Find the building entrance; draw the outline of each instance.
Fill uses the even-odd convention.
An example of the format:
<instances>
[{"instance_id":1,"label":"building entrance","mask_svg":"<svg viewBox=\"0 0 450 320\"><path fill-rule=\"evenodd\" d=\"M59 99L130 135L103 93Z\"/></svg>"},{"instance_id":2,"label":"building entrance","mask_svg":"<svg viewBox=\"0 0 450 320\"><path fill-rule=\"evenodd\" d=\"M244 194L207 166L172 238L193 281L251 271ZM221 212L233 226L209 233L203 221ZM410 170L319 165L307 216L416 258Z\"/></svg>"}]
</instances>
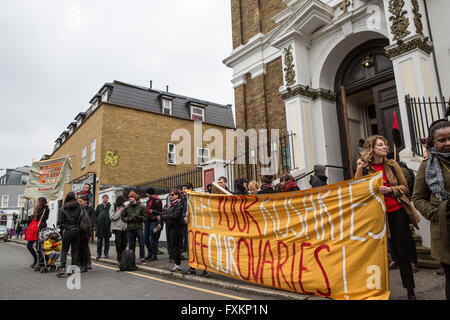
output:
<instances>
[{"instance_id":1,"label":"building entrance","mask_svg":"<svg viewBox=\"0 0 450 320\"><path fill-rule=\"evenodd\" d=\"M337 72L335 83L335 90L337 94L337 109L343 165L346 169L344 173L345 179L352 178L356 168L356 161L361 150L359 146L360 140L376 134L382 135L386 137L392 150L393 145L392 138L392 125L394 110L397 116L397 121L401 131L401 121L392 63L390 59L386 56L384 48L389 44L387 39L375 39L367 42L357 47L344 58ZM404 148L403 144L397 151L398 152Z\"/></svg>"}]
</instances>

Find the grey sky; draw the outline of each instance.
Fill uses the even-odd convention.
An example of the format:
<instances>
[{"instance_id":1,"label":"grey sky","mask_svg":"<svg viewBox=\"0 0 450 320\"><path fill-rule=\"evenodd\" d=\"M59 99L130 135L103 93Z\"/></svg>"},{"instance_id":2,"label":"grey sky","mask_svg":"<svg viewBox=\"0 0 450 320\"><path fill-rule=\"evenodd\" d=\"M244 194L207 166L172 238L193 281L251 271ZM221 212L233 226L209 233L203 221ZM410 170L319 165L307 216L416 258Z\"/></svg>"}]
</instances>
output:
<instances>
[{"instance_id":1,"label":"grey sky","mask_svg":"<svg viewBox=\"0 0 450 320\"><path fill-rule=\"evenodd\" d=\"M232 52L230 0L116 0L112 1L98 0L15 0L11 1L0 1L0 142L0 168L12 168L31 164L33 158L38 161L44 154L51 154L56 139L80 111L85 111L89 105L89 101L105 82L116 80L149 87L149 81L153 79L153 88L163 90L169 85L169 91L180 94L223 104L234 104L234 95L231 83L232 71L221 62Z\"/></svg>"}]
</instances>

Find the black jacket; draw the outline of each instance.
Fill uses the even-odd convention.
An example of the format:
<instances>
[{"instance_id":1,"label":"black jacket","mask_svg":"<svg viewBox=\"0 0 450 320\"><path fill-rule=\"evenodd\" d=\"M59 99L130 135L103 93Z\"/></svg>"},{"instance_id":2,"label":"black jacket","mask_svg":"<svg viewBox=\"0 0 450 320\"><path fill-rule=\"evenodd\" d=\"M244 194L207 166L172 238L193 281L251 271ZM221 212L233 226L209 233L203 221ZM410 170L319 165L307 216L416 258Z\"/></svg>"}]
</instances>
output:
<instances>
[{"instance_id":1,"label":"black jacket","mask_svg":"<svg viewBox=\"0 0 450 320\"><path fill-rule=\"evenodd\" d=\"M182 198L179 202L166 209L163 215L161 215L161 219L165 221L168 228L179 226L182 226L184 221L183 218L183 213L184 205L183 200Z\"/></svg>"},{"instance_id":2,"label":"black jacket","mask_svg":"<svg viewBox=\"0 0 450 320\"><path fill-rule=\"evenodd\" d=\"M154 198L150 208L149 208L150 198L149 198L146 203L146 215L145 222L157 221L156 220L156 216L161 215L163 210L162 209L162 203L161 199L157 198ZM147 210L150 209L152 209L152 213L148 213Z\"/></svg>"},{"instance_id":3,"label":"black jacket","mask_svg":"<svg viewBox=\"0 0 450 320\"><path fill-rule=\"evenodd\" d=\"M263 194L278 193L273 189L272 185L268 184L263 184L265 185L262 185L260 189L257 193L258 194Z\"/></svg>"},{"instance_id":4,"label":"black jacket","mask_svg":"<svg viewBox=\"0 0 450 320\"><path fill-rule=\"evenodd\" d=\"M79 228L78 223L80 212L81 210L80 205L77 201L73 200L64 204L64 205L60 212L59 223L59 225L60 229L65 230L78 231Z\"/></svg>"}]
</instances>

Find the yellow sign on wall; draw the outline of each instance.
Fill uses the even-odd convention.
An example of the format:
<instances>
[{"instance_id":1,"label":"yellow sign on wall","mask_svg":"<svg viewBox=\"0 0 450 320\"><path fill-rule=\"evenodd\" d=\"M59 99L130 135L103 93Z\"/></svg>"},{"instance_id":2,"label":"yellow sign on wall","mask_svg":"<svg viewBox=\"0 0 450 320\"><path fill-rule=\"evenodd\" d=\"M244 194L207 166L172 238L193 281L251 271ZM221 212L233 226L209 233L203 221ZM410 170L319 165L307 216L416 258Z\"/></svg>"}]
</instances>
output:
<instances>
[{"instance_id":1,"label":"yellow sign on wall","mask_svg":"<svg viewBox=\"0 0 450 320\"><path fill-rule=\"evenodd\" d=\"M360 178L318 188L287 193L229 196L193 192L189 192L188 208L190 213L189 230L189 262L192 267L212 271L224 275L257 284L294 292L338 299L389 299L389 289L385 209L384 198L377 190L383 183L381 174L377 173Z\"/></svg>"},{"instance_id":2,"label":"yellow sign on wall","mask_svg":"<svg viewBox=\"0 0 450 320\"><path fill-rule=\"evenodd\" d=\"M110 165L113 167L115 167L118 163L119 156L113 151L106 151L105 155L104 160L105 165Z\"/></svg>"}]
</instances>

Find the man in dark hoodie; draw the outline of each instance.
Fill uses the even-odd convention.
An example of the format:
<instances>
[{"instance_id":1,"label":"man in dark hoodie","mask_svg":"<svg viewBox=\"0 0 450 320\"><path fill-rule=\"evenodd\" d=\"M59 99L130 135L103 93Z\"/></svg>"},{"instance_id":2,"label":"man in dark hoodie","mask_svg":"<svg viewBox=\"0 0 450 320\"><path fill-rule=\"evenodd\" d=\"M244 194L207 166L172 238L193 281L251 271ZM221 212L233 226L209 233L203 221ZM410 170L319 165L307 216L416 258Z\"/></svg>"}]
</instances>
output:
<instances>
[{"instance_id":1,"label":"man in dark hoodie","mask_svg":"<svg viewBox=\"0 0 450 320\"><path fill-rule=\"evenodd\" d=\"M235 190L233 194L236 195L246 195L249 193L248 190L248 186L249 180L245 178L237 178L235 181Z\"/></svg>"},{"instance_id":2,"label":"man in dark hoodie","mask_svg":"<svg viewBox=\"0 0 450 320\"><path fill-rule=\"evenodd\" d=\"M313 174L310 178L310 183L313 188L314 188L326 185L328 184L327 181L328 177L325 174L326 167L323 165L314 165L314 176Z\"/></svg>"},{"instance_id":3,"label":"man in dark hoodie","mask_svg":"<svg viewBox=\"0 0 450 320\"><path fill-rule=\"evenodd\" d=\"M60 259L60 268L56 274L58 276L63 276L66 272L66 267L67 253L71 247L71 265L78 265L79 256L80 236L78 223L81 210L81 206L77 201L74 192L69 192L66 196L62 210L60 212L59 227L63 232L62 243L62 247Z\"/></svg>"},{"instance_id":4,"label":"man in dark hoodie","mask_svg":"<svg viewBox=\"0 0 450 320\"><path fill-rule=\"evenodd\" d=\"M274 190L272 185L273 177L272 175L264 175L263 177L262 175L260 181L261 185L260 190L256 193L259 194L263 194L276 193L276 191Z\"/></svg>"}]
</instances>

